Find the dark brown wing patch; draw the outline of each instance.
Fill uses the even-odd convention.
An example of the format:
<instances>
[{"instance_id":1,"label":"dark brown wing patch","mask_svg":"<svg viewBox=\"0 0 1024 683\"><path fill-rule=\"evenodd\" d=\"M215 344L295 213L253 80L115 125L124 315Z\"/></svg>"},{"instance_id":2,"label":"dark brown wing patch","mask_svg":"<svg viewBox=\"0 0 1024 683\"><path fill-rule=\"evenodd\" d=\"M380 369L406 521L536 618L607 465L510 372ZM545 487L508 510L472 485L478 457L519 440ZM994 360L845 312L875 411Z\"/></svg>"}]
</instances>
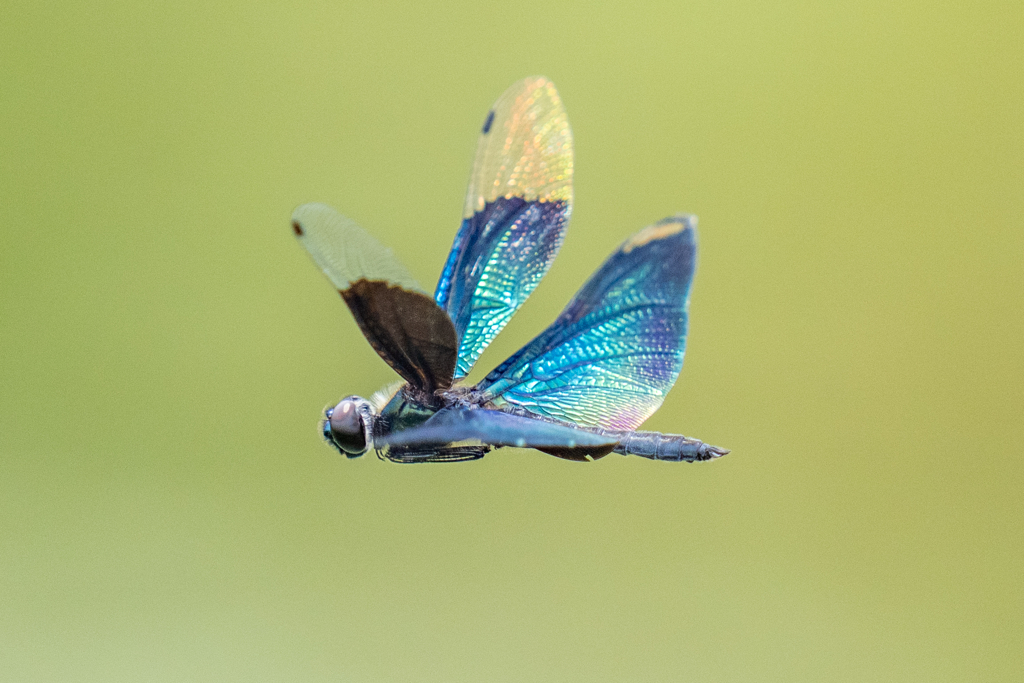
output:
<instances>
[{"instance_id":1,"label":"dark brown wing patch","mask_svg":"<svg viewBox=\"0 0 1024 683\"><path fill-rule=\"evenodd\" d=\"M428 392L449 388L452 384L457 357L458 340L455 328L447 313L425 294L408 290L385 281L360 279L352 283L348 289L339 290L368 341L381 357L415 388Z\"/></svg>"}]
</instances>

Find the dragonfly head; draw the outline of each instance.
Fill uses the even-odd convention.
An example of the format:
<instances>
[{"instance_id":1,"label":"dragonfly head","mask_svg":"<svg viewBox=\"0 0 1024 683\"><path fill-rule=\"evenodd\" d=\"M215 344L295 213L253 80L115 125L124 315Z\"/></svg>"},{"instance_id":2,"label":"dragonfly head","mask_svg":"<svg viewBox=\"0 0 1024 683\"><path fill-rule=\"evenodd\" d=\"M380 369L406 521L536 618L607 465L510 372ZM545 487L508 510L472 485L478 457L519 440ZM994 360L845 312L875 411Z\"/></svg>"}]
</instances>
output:
<instances>
[{"instance_id":1,"label":"dragonfly head","mask_svg":"<svg viewBox=\"0 0 1024 683\"><path fill-rule=\"evenodd\" d=\"M334 407L328 407L325 411L326 420L322 423L323 435L326 441L350 458L361 457L372 445L372 436L371 427L373 419L373 408L369 402L359 396L350 396L343 399Z\"/></svg>"}]
</instances>

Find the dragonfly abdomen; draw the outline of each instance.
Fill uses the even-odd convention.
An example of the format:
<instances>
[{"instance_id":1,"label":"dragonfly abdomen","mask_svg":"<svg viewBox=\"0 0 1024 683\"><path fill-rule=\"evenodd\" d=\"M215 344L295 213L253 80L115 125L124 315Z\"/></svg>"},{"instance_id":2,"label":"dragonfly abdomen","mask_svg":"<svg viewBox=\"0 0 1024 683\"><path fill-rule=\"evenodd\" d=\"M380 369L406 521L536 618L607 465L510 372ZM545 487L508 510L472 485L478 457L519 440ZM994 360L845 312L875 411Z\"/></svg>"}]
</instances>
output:
<instances>
[{"instance_id":1,"label":"dragonfly abdomen","mask_svg":"<svg viewBox=\"0 0 1024 683\"><path fill-rule=\"evenodd\" d=\"M633 431L623 435L612 451L624 455L634 455L656 460L693 462L709 460L726 454L730 451L703 442L698 439L677 435L646 431Z\"/></svg>"}]
</instances>

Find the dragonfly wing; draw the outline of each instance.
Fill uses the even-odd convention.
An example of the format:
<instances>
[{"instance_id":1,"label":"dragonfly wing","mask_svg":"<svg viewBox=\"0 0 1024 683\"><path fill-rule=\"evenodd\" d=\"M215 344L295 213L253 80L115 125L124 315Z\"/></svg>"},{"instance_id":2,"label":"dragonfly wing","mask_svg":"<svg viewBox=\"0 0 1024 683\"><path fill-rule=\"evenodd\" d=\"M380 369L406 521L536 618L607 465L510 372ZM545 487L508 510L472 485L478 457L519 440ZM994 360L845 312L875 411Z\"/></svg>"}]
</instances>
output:
<instances>
[{"instance_id":1,"label":"dragonfly wing","mask_svg":"<svg viewBox=\"0 0 1024 683\"><path fill-rule=\"evenodd\" d=\"M488 375L476 388L498 407L509 404L537 415L589 427L617 430L634 430L658 408L675 381L682 366L685 345L689 291L696 264L695 216L677 216L649 226L626 241L590 278L551 326Z\"/></svg>"},{"instance_id":2,"label":"dragonfly wing","mask_svg":"<svg viewBox=\"0 0 1024 683\"><path fill-rule=\"evenodd\" d=\"M420 287L393 253L354 222L322 204L307 204L297 208L292 216L292 227L297 238L342 296L367 339L380 356L414 387L426 391L448 388L452 383L458 346L455 330L450 318Z\"/></svg>"},{"instance_id":3,"label":"dragonfly wing","mask_svg":"<svg viewBox=\"0 0 1024 683\"><path fill-rule=\"evenodd\" d=\"M376 438L373 443L393 449L421 449L442 448L465 442L497 447L535 448L566 459L583 460L600 457L610 452L618 442L617 437L598 434L543 420L489 409L448 407L441 410L421 425Z\"/></svg>"},{"instance_id":4,"label":"dragonfly wing","mask_svg":"<svg viewBox=\"0 0 1024 683\"><path fill-rule=\"evenodd\" d=\"M453 320L459 339L456 377L464 377L484 350L544 277L562 243L572 206L572 136L565 110L553 84L543 77L531 77L514 84L498 99L485 121L478 144L461 225L435 291L435 300Z\"/></svg>"}]
</instances>

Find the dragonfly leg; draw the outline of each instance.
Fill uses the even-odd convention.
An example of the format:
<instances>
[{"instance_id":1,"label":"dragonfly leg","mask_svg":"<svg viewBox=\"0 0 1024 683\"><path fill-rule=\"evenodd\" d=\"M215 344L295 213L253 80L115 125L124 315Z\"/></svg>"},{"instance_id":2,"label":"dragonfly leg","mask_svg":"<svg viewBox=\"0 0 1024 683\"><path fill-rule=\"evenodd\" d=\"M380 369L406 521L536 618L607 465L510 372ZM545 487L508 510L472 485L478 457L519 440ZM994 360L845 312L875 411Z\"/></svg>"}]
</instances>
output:
<instances>
[{"instance_id":1,"label":"dragonfly leg","mask_svg":"<svg viewBox=\"0 0 1024 683\"><path fill-rule=\"evenodd\" d=\"M378 456L383 459L398 463L451 462L469 461L482 458L492 448L488 446L450 446L424 449L390 448L386 450L378 450Z\"/></svg>"}]
</instances>

